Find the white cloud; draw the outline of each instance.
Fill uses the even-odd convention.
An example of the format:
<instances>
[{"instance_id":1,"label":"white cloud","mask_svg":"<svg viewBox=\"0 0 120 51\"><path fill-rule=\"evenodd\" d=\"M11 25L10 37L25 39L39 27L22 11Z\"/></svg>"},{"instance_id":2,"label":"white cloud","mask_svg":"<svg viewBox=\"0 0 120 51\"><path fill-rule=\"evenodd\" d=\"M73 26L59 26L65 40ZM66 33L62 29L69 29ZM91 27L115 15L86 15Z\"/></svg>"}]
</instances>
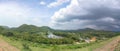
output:
<instances>
[{"instance_id":1,"label":"white cloud","mask_svg":"<svg viewBox=\"0 0 120 51\"><path fill-rule=\"evenodd\" d=\"M72 20L68 22L55 22L53 23L52 21L52 25L49 26L54 26L52 28L65 30L70 29L80 29L78 27L84 28L87 27L81 24L83 24L91 21L87 20L81 20L75 19L73 20Z\"/></svg>"},{"instance_id":2,"label":"white cloud","mask_svg":"<svg viewBox=\"0 0 120 51\"><path fill-rule=\"evenodd\" d=\"M111 17L104 17L100 19L97 21L101 21L114 23L115 21L115 19Z\"/></svg>"},{"instance_id":3,"label":"white cloud","mask_svg":"<svg viewBox=\"0 0 120 51\"><path fill-rule=\"evenodd\" d=\"M61 8L59 11L55 12L55 13L52 17L52 19L53 21L62 20L66 18L68 18L64 16L69 15L75 16L78 15L83 15L87 14L87 13L83 8L79 7L79 4L77 0L72 0L70 5L69 5L65 8ZM74 12L74 13L73 14L73 12Z\"/></svg>"},{"instance_id":4,"label":"white cloud","mask_svg":"<svg viewBox=\"0 0 120 51\"><path fill-rule=\"evenodd\" d=\"M14 27L18 26L22 24L37 24L35 22L33 23L30 22L33 20L33 16L34 16L32 12L31 13L31 8L25 7L17 3L1 3L0 6L0 25L4 25L12 27Z\"/></svg>"},{"instance_id":5,"label":"white cloud","mask_svg":"<svg viewBox=\"0 0 120 51\"><path fill-rule=\"evenodd\" d=\"M58 11L55 12L51 19L52 21L51 20L51 25L54 25L51 27L57 28L55 27L60 27L60 29L65 29L63 28L68 29L69 29L74 26L77 26L71 29L88 28L86 27L98 29L113 30L119 30L117 29L120 25L118 23L120 22L118 17L120 17L119 12L120 14L120 1L116 0L71 0L71 2L67 7L63 8L62 8ZM75 19L80 20L76 22L71 22ZM85 23L84 20L89 20L89 23L88 21L86 22ZM83 21L84 22L84 23L79 22L79 21ZM118 26L113 26L111 25L115 25L114 24Z\"/></svg>"},{"instance_id":6,"label":"white cloud","mask_svg":"<svg viewBox=\"0 0 120 51\"><path fill-rule=\"evenodd\" d=\"M69 0L56 0L56 1L51 3L46 6L48 7L52 8L50 7L55 7L63 4L64 3L71 1Z\"/></svg>"},{"instance_id":7,"label":"white cloud","mask_svg":"<svg viewBox=\"0 0 120 51\"><path fill-rule=\"evenodd\" d=\"M11 4L13 3L9 4L0 4L0 18L2 19L6 18L5 19L9 18L7 19L12 19L18 21L19 19L20 18L25 19L26 17L27 15L28 17L28 9L24 8L23 8L17 4Z\"/></svg>"},{"instance_id":8,"label":"white cloud","mask_svg":"<svg viewBox=\"0 0 120 51\"><path fill-rule=\"evenodd\" d=\"M46 4L43 0L42 2L41 0L40 5L46 5Z\"/></svg>"}]
</instances>

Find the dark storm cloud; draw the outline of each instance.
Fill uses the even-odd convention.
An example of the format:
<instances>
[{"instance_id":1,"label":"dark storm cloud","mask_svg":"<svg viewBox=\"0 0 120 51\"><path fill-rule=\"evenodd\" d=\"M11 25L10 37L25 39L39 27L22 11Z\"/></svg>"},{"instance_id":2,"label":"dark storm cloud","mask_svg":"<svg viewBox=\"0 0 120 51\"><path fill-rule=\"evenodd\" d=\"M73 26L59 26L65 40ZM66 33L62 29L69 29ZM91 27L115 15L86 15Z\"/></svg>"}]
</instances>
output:
<instances>
[{"instance_id":1,"label":"dark storm cloud","mask_svg":"<svg viewBox=\"0 0 120 51\"><path fill-rule=\"evenodd\" d=\"M52 20L53 20L52 23L54 26L59 27L62 29L72 29L87 28L101 29L108 30L120 30L120 4L119 4L120 2L116 0L90 0L92 1L84 0L71 0L71 4L69 5L65 8L60 9L60 10L53 15ZM85 3L82 3L83 2Z\"/></svg>"}]
</instances>

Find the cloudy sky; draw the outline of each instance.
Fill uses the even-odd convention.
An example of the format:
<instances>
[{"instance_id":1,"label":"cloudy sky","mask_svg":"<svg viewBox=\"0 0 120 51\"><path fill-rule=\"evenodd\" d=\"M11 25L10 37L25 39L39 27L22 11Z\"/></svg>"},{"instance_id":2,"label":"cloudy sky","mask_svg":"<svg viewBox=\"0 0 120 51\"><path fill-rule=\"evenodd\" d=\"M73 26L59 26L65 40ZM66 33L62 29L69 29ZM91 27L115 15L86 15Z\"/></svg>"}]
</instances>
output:
<instances>
[{"instance_id":1,"label":"cloudy sky","mask_svg":"<svg viewBox=\"0 0 120 51\"><path fill-rule=\"evenodd\" d=\"M78 29L89 28L107 30L119 30L120 32L120 1L118 0L0 0L0 25L5 25L11 27L15 27L19 26L23 24L31 24L39 26L49 26L56 29Z\"/></svg>"}]
</instances>

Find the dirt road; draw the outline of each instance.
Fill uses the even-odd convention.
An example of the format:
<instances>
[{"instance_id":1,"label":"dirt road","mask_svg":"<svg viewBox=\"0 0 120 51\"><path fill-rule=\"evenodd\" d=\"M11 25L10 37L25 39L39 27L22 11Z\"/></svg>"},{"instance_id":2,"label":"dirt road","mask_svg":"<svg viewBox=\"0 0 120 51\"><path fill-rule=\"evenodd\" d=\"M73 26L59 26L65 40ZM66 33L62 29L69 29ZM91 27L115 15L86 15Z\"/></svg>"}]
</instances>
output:
<instances>
[{"instance_id":1,"label":"dirt road","mask_svg":"<svg viewBox=\"0 0 120 51\"><path fill-rule=\"evenodd\" d=\"M0 51L20 51L20 50L11 45L2 39L0 37Z\"/></svg>"},{"instance_id":2,"label":"dirt road","mask_svg":"<svg viewBox=\"0 0 120 51\"><path fill-rule=\"evenodd\" d=\"M107 44L106 44L101 47L94 50L95 51L114 51L116 46L117 46L120 41L120 36L116 38Z\"/></svg>"}]
</instances>

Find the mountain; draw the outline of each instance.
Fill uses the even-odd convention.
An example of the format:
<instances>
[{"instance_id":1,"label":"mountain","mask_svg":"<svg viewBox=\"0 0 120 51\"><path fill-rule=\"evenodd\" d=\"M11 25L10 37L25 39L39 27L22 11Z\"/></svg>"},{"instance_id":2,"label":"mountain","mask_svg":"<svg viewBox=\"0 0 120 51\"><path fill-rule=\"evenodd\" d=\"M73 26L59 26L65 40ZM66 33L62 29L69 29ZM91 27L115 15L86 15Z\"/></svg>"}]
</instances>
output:
<instances>
[{"instance_id":1,"label":"mountain","mask_svg":"<svg viewBox=\"0 0 120 51\"><path fill-rule=\"evenodd\" d=\"M0 26L3 27L5 29L11 29L7 26Z\"/></svg>"},{"instance_id":2,"label":"mountain","mask_svg":"<svg viewBox=\"0 0 120 51\"><path fill-rule=\"evenodd\" d=\"M11 31L21 32L19 33L24 32L29 32L31 34L35 34L41 32L45 33L49 31L52 32L64 32L64 33L68 32L66 33L70 32L77 33L88 34L92 33L90 34L94 33L94 35L97 31L100 35L101 32L107 33L106 32L111 32L111 31L97 30L89 28L82 29L74 30L56 30L51 28L47 26L38 27L34 25L30 25L24 24L20 26L15 28L9 28L10 30ZM1 30L4 29L8 28L9 27L4 26L1 26ZM110 34L112 33L108 33Z\"/></svg>"},{"instance_id":3,"label":"mountain","mask_svg":"<svg viewBox=\"0 0 120 51\"><path fill-rule=\"evenodd\" d=\"M9 31L11 31L9 32L16 35L14 36L18 35L19 37L19 33L21 36L21 34L26 37L27 35L32 36L32 35L37 36L39 35L39 38L41 36L46 37L47 36L47 32L51 32L55 35L63 37L69 38L73 40L76 40L77 39L78 41L79 37L83 37L84 38L89 37L90 38L95 36L96 37L100 39L105 37L109 38L118 35L116 33L111 31L97 30L89 28L74 30L56 30L51 28L47 26L38 27L34 25L30 25L24 24L20 26L15 28L11 28L7 30L3 31L8 33L3 33L7 35L8 35ZM1 31L4 29L6 29L1 26L0 28L0 32Z\"/></svg>"},{"instance_id":4,"label":"mountain","mask_svg":"<svg viewBox=\"0 0 120 51\"><path fill-rule=\"evenodd\" d=\"M46 32L54 30L47 26L38 27L34 25L30 25L24 24L20 26L15 28L10 28L14 31L21 32L28 32L32 34L35 33L42 32Z\"/></svg>"}]
</instances>

